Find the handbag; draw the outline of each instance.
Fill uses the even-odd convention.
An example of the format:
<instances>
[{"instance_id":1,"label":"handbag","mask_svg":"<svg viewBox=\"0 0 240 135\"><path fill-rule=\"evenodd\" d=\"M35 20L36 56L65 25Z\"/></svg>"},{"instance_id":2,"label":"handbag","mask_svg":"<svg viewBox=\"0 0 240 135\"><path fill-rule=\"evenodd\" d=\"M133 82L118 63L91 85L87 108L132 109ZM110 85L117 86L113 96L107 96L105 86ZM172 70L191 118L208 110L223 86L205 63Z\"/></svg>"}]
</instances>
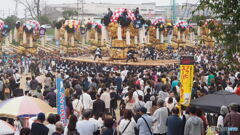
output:
<instances>
[{"instance_id":1,"label":"handbag","mask_svg":"<svg viewBox=\"0 0 240 135\"><path fill-rule=\"evenodd\" d=\"M10 89L9 88L5 88L4 93L6 94L10 94Z\"/></svg>"}]
</instances>

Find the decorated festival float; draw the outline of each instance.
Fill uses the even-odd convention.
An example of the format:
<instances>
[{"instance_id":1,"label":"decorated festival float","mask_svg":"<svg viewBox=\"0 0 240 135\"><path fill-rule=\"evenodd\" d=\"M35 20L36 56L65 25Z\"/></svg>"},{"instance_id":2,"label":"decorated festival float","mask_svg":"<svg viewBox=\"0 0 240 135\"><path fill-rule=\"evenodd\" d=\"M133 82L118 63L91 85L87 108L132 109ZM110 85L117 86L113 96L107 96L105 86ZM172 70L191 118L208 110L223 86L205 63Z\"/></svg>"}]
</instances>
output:
<instances>
[{"instance_id":1,"label":"decorated festival float","mask_svg":"<svg viewBox=\"0 0 240 135\"><path fill-rule=\"evenodd\" d=\"M174 48L180 47L178 46L184 47L189 46L193 46L195 38L194 29L194 27L188 24L187 21L183 20L179 20L181 21L178 21L174 27L173 35L173 37L174 35L173 40L176 44L177 42L177 47L176 46L176 45L172 47L174 47Z\"/></svg>"},{"instance_id":2,"label":"decorated festival float","mask_svg":"<svg viewBox=\"0 0 240 135\"><path fill-rule=\"evenodd\" d=\"M20 46L16 47L24 54L36 54L38 45L37 45L36 41L40 38L40 31L41 27L39 22L35 20L28 20L21 25L21 22L19 21L17 21L15 26L14 33L14 38L15 42L19 42ZM42 41L44 42L46 41ZM43 44L45 43L41 43Z\"/></svg>"},{"instance_id":3,"label":"decorated festival float","mask_svg":"<svg viewBox=\"0 0 240 135\"><path fill-rule=\"evenodd\" d=\"M144 39L143 37L144 31L144 26L143 28L144 20L141 15L135 16L132 10L130 10L123 8L119 8L112 14L114 15L110 18L104 17L104 25L107 26L108 35L110 39L111 43L110 52L110 58L115 60L119 59L120 60L126 59L127 57L127 52L131 50L137 50L138 44L142 44Z\"/></svg>"},{"instance_id":4,"label":"decorated festival float","mask_svg":"<svg viewBox=\"0 0 240 135\"><path fill-rule=\"evenodd\" d=\"M9 42L11 42L11 33L9 36L10 29L8 25L3 22L5 21L0 20L0 53L2 56L2 50L4 49L1 49L5 46L9 46Z\"/></svg>"},{"instance_id":5,"label":"decorated festival float","mask_svg":"<svg viewBox=\"0 0 240 135\"><path fill-rule=\"evenodd\" d=\"M148 27L146 27L147 31L147 45L153 47L158 50L163 50L167 49L168 44L171 44L172 37L173 23L172 25L171 20L166 19L162 17L157 17L159 18L154 19L152 25L150 21L146 21L146 24L144 24Z\"/></svg>"},{"instance_id":6,"label":"decorated festival float","mask_svg":"<svg viewBox=\"0 0 240 135\"><path fill-rule=\"evenodd\" d=\"M84 25L81 25L81 22L76 20L59 20L55 25L55 39L57 43L64 52L72 53L80 51L79 50L79 44L78 46L76 41L75 43L75 40L78 41L82 40L81 41L83 45L85 43L85 39L86 29Z\"/></svg>"},{"instance_id":7,"label":"decorated festival float","mask_svg":"<svg viewBox=\"0 0 240 135\"><path fill-rule=\"evenodd\" d=\"M214 47L215 42L215 38L214 40L213 35L219 31L220 29L221 31L222 24L216 20L212 19L206 19L208 20L203 21L205 20L200 20L198 23L198 35L200 38L200 44L206 45L207 46Z\"/></svg>"},{"instance_id":8,"label":"decorated festival float","mask_svg":"<svg viewBox=\"0 0 240 135\"><path fill-rule=\"evenodd\" d=\"M86 35L86 41L90 43L91 45L98 46L103 46L105 45L101 43L102 31L102 24L101 24L94 22L88 22L86 25L86 30L87 28Z\"/></svg>"},{"instance_id":9,"label":"decorated festival float","mask_svg":"<svg viewBox=\"0 0 240 135\"><path fill-rule=\"evenodd\" d=\"M87 31L86 33L86 37L87 43L91 45L90 50L89 48L89 53L93 53L98 48L100 48L103 54L103 56L108 56L108 43L109 45L108 35L106 27L99 23L90 21L86 24Z\"/></svg>"}]
</instances>

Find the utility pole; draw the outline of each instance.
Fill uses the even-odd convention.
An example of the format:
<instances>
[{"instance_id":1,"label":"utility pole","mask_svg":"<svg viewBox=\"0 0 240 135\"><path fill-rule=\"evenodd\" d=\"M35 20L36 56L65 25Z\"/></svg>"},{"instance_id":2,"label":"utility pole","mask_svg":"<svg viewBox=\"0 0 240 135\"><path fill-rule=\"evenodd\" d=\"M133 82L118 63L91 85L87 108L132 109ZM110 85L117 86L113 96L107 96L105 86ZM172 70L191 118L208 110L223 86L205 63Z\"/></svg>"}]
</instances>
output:
<instances>
[{"instance_id":1,"label":"utility pole","mask_svg":"<svg viewBox=\"0 0 240 135\"><path fill-rule=\"evenodd\" d=\"M46 0L45 1L45 10L44 11L46 16L47 12L47 8L46 10L47 5L46 7L47 3L46 5Z\"/></svg>"},{"instance_id":2,"label":"utility pole","mask_svg":"<svg viewBox=\"0 0 240 135\"><path fill-rule=\"evenodd\" d=\"M176 22L176 0L171 0L173 1L172 4L172 18L174 25Z\"/></svg>"},{"instance_id":3,"label":"utility pole","mask_svg":"<svg viewBox=\"0 0 240 135\"><path fill-rule=\"evenodd\" d=\"M3 8L3 18L5 18L5 10Z\"/></svg>"},{"instance_id":4,"label":"utility pole","mask_svg":"<svg viewBox=\"0 0 240 135\"><path fill-rule=\"evenodd\" d=\"M27 8L25 8L25 9L24 12L25 10L24 16L25 14L25 22L27 19Z\"/></svg>"},{"instance_id":5,"label":"utility pole","mask_svg":"<svg viewBox=\"0 0 240 135\"><path fill-rule=\"evenodd\" d=\"M11 9L9 9L9 15L7 16L11 16Z\"/></svg>"},{"instance_id":6,"label":"utility pole","mask_svg":"<svg viewBox=\"0 0 240 135\"><path fill-rule=\"evenodd\" d=\"M80 0L77 0L77 20L79 20L79 6Z\"/></svg>"},{"instance_id":7,"label":"utility pole","mask_svg":"<svg viewBox=\"0 0 240 135\"><path fill-rule=\"evenodd\" d=\"M84 24L84 0L82 0L82 21Z\"/></svg>"},{"instance_id":8,"label":"utility pole","mask_svg":"<svg viewBox=\"0 0 240 135\"><path fill-rule=\"evenodd\" d=\"M18 16L18 0L15 0L16 4L15 2L15 11L14 15L17 16Z\"/></svg>"}]
</instances>

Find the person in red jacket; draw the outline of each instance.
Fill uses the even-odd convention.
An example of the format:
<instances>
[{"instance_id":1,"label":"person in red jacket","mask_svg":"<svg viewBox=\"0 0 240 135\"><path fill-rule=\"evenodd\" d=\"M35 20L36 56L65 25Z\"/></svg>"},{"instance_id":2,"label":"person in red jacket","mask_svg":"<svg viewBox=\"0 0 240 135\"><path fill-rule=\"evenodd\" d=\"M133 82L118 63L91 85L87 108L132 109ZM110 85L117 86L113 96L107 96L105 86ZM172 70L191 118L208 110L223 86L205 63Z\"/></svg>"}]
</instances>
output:
<instances>
[{"instance_id":1,"label":"person in red jacket","mask_svg":"<svg viewBox=\"0 0 240 135\"><path fill-rule=\"evenodd\" d=\"M239 96L240 96L240 84L238 84L236 91L235 89L235 94Z\"/></svg>"}]
</instances>

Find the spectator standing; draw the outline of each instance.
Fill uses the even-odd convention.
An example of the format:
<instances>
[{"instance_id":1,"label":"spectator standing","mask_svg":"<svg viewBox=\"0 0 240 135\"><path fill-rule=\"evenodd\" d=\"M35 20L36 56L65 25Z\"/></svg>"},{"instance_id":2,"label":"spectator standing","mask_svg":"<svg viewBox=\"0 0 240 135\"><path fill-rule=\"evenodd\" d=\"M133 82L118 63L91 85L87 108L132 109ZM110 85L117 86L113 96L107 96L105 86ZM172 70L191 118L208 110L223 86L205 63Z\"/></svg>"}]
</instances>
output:
<instances>
[{"instance_id":1,"label":"spectator standing","mask_svg":"<svg viewBox=\"0 0 240 135\"><path fill-rule=\"evenodd\" d=\"M76 129L76 124L78 119L77 118L75 115L71 115L69 119L69 121L68 125L65 129L64 131L64 135L80 135Z\"/></svg>"},{"instance_id":2,"label":"spectator standing","mask_svg":"<svg viewBox=\"0 0 240 135\"><path fill-rule=\"evenodd\" d=\"M96 99L93 103L93 114L98 117L101 115L99 114L104 114L106 110L105 106L105 102L104 101L100 99L100 95L98 93L96 96Z\"/></svg>"},{"instance_id":3,"label":"spectator standing","mask_svg":"<svg viewBox=\"0 0 240 135\"><path fill-rule=\"evenodd\" d=\"M47 94L45 98L48 102L51 107L56 107L56 93L53 91L56 89L52 88L51 87L51 91Z\"/></svg>"},{"instance_id":4,"label":"spectator standing","mask_svg":"<svg viewBox=\"0 0 240 135\"><path fill-rule=\"evenodd\" d=\"M176 107L175 106L172 110L172 115L170 116L168 116L166 126L167 124L167 135L182 135L183 125L183 121L179 118L178 113L179 115L179 109Z\"/></svg>"},{"instance_id":5,"label":"spectator standing","mask_svg":"<svg viewBox=\"0 0 240 135\"><path fill-rule=\"evenodd\" d=\"M90 95L88 94L86 89L82 90L84 91L82 95L81 94L80 98L81 108L82 106L81 110L84 111L86 109L92 109L92 100Z\"/></svg>"},{"instance_id":6,"label":"spectator standing","mask_svg":"<svg viewBox=\"0 0 240 135\"><path fill-rule=\"evenodd\" d=\"M151 128L153 123L153 119L148 115L145 113L147 113L147 109L144 107L142 107L139 109L141 117L138 119L136 127L139 131L139 135L152 135L152 130Z\"/></svg>"},{"instance_id":7,"label":"spectator standing","mask_svg":"<svg viewBox=\"0 0 240 135\"><path fill-rule=\"evenodd\" d=\"M47 119L48 123L47 127L49 130L48 135L52 135L56 130L55 121L56 123L55 115L53 114L49 114L48 118Z\"/></svg>"},{"instance_id":8,"label":"spectator standing","mask_svg":"<svg viewBox=\"0 0 240 135\"><path fill-rule=\"evenodd\" d=\"M37 118L36 122L33 123L31 127L31 135L48 135L49 129L43 124L45 120L45 114L43 113L39 113L37 117Z\"/></svg>"},{"instance_id":9,"label":"spectator standing","mask_svg":"<svg viewBox=\"0 0 240 135\"><path fill-rule=\"evenodd\" d=\"M188 120L186 122L184 130L184 135L203 135L204 133L204 127L203 122L200 118L196 116L196 111L198 110L194 107L190 107L189 110L190 114L190 118L188 118Z\"/></svg>"},{"instance_id":10,"label":"spectator standing","mask_svg":"<svg viewBox=\"0 0 240 135\"><path fill-rule=\"evenodd\" d=\"M76 128L79 134L82 135L93 135L95 131L96 132L97 130L97 125L96 125L91 121L89 121L89 119L91 116L91 112L90 110L86 110L86 108L83 112L83 120L78 121L76 125Z\"/></svg>"},{"instance_id":11,"label":"spectator standing","mask_svg":"<svg viewBox=\"0 0 240 135\"><path fill-rule=\"evenodd\" d=\"M158 109L154 112L153 117L152 115L154 125L153 127L153 131L154 135L166 135L167 131L167 127L166 124L168 116L168 111L167 107L164 107L164 100L160 99L158 101L158 105L159 109Z\"/></svg>"},{"instance_id":12,"label":"spectator standing","mask_svg":"<svg viewBox=\"0 0 240 135\"><path fill-rule=\"evenodd\" d=\"M140 95L138 98L138 102L135 103L133 109L135 111L139 110L140 108L145 106L145 102L143 101L143 97Z\"/></svg>"},{"instance_id":13,"label":"spectator standing","mask_svg":"<svg viewBox=\"0 0 240 135\"><path fill-rule=\"evenodd\" d=\"M239 135L240 133L240 113L238 111L238 104L233 103L231 104L230 105L230 112L228 113L224 119L224 127L234 127L238 130L236 131L230 131L230 135Z\"/></svg>"},{"instance_id":14,"label":"spectator standing","mask_svg":"<svg viewBox=\"0 0 240 135\"><path fill-rule=\"evenodd\" d=\"M220 113L220 115L218 117L217 124L217 128L221 130L219 130L219 135L226 135L227 133L227 131L223 131L220 129L223 129L224 125L223 121L228 112L229 112L227 107L225 106L221 106Z\"/></svg>"},{"instance_id":15,"label":"spectator standing","mask_svg":"<svg viewBox=\"0 0 240 135\"><path fill-rule=\"evenodd\" d=\"M133 135L135 134L135 130L134 130L136 126L136 123L134 119L133 118L133 114L131 110L125 110L124 114L124 118L120 121L119 127L119 131L121 134L122 135Z\"/></svg>"},{"instance_id":16,"label":"spectator standing","mask_svg":"<svg viewBox=\"0 0 240 135\"><path fill-rule=\"evenodd\" d=\"M115 79L115 83L117 87L117 93L121 94L122 90L122 79L119 73L117 73L117 77Z\"/></svg>"},{"instance_id":17,"label":"spectator standing","mask_svg":"<svg viewBox=\"0 0 240 135\"><path fill-rule=\"evenodd\" d=\"M113 119L111 118L106 118L104 121L104 126L107 128L103 131L102 135L117 135L117 132L115 128L113 127L114 123Z\"/></svg>"},{"instance_id":18,"label":"spectator standing","mask_svg":"<svg viewBox=\"0 0 240 135\"><path fill-rule=\"evenodd\" d=\"M133 94L133 96L136 102L138 102L138 97L140 96L144 97L144 93L141 89L139 85L136 85L136 89Z\"/></svg>"},{"instance_id":19,"label":"spectator standing","mask_svg":"<svg viewBox=\"0 0 240 135\"><path fill-rule=\"evenodd\" d=\"M106 111L107 112L111 111L110 110L110 103L111 99L110 94L107 90L106 88L101 89L103 90L103 92L100 98L103 102L104 100Z\"/></svg>"},{"instance_id":20,"label":"spectator standing","mask_svg":"<svg viewBox=\"0 0 240 135\"><path fill-rule=\"evenodd\" d=\"M55 132L51 135L63 135L64 131L64 127L63 123L59 121L59 122L56 123L56 132Z\"/></svg>"},{"instance_id":21,"label":"spectator standing","mask_svg":"<svg viewBox=\"0 0 240 135\"><path fill-rule=\"evenodd\" d=\"M2 77L0 77L0 100L3 100L4 98L4 83Z\"/></svg>"}]
</instances>

